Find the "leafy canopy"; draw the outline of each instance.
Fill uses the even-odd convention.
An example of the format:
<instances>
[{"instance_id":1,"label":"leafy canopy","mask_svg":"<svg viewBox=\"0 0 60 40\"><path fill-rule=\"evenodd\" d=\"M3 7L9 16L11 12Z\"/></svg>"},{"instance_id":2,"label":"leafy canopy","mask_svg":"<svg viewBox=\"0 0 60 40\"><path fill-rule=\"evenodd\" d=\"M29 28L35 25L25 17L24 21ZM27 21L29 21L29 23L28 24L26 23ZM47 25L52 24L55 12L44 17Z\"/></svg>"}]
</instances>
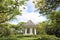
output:
<instances>
[{"instance_id":1,"label":"leafy canopy","mask_svg":"<svg viewBox=\"0 0 60 40\"><path fill-rule=\"evenodd\" d=\"M18 0L0 0L0 23L3 23L10 20L16 16L17 15L21 15L21 9L20 11L19 6L22 6L24 4L25 0L20 0L22 1Z\"/></svg>"},{"instance_id":2,"label":"leafy canopy","mask_svg":"<svg viewBox=\"0 0 60 40\"><path fill-rule=\"evenodd\" d=\"M46 15L46 16L49 20L48 19L48 24L46 25L48 25L46 30L47 34L51 34L52 36L52 34L58 36L56 37L60 37L60 10L57 11L56 9L59 7L60 7L60 0L38 0L36 4L36 6L38 9L40 13L41 14Z\"/></svg>"},{"instance_id":3,"label":"leafy canopy","mask_svg":"<svg viewBox=\"0 0 60 40\"><path fill-rule=\"evenodd\" d=\"M40 11L40 13L44 14L48 14L53 11L57 9L56 8L60 7L60 0L37 0L36 2L36 6Z\"/></svg>"}]
</instances>

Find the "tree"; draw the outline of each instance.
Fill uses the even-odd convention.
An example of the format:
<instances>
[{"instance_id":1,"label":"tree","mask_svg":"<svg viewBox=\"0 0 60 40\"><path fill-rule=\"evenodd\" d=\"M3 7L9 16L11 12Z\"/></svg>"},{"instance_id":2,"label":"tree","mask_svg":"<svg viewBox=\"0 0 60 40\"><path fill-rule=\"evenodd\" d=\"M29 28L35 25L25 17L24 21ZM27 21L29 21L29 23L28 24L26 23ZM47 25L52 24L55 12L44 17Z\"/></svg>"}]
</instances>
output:
<instances>
[{"instance_id":1,"label":"tree","mask_svg":"<svg viewBox=\"0 0 60 40\"><path fill-rule=\"evenodd\" d=\"M4 37L2 36L6 37L9 36L11 31L10 26L10 24L6 23L2 24L0 24L0 37Z\"/></svg>"},{"instance_id":2,"label":"tree","mask_svg":"<svg viewBox=\"0 0 60 40\"><path fill-rule=\"evenodd\" d=\"M60 7L60 0L37 0L36 3L37 1L36 6L38 9L39 11L40 9L40 13L44 14L48 14L53 11L57 9L56 8Z\"/></svg>"},{"instance_id":3,"label":"tree","mask_svg":"<svg viewBox=\"0 0 60 40\"><path fill-rule=\"evenodd\" d=\"M24 4L25 0L20 1L18 0L0 0L0 24L10 20L16 16L17 15L21 15L21 9L20 11L19 6L22 6Z\"/></svg>"},{"instance_id":4,"label":"tree","mask_svg":"<svg viewBox=\"0 0 60 40\"><path fill-rule=\"evenodd\" d=\"M47 21L44 21L44 22L36 24L37 30L37 34L40 34L38 35L42 34L46 34L45 29L47 25Z\"/></svg>"},{"instance_id":5,"label":"tree","mask_svg":"<svg viewBox=\"0 0 60 40\"><path fill-rule=\"evenodd\" d=\"M60 10L56 11L57 8L60 7L60 0L41 0L37 1L36 5L37 7L40 11L39 10L40 14L46 15L46 16L48 19L48 23L47 26L48 24L47 29L46 32L47 30L47 34L52 34L58 36L56 37L60 37L60 29L59 31L60 27L59 28L60 24L60 18L59 20L60 16Z\"/></svg>"},{"instance_id":6,"label":"tree","mask_svg":"<svg viewBox=\"0 0 60 40\"><path fill-rule=\"evenodd\" d=\"M60 11L54 11L53 13L52 11L50 15L49 16L50 21L49 19L47 26L48 25L46 29L46 33L50 35L57 35L55 36L60 37L60 31L59 33L60 29L60 18L59 20L60 16Z\"/></svg>"},{"instance_id":7,"label":"tree","mask_svg":"<svg viewBox=\"0 0 60 40\"><path fill-rule=\"evenodd\" d=\"M15 30L19 30L23 28L23 24L25 24L25 22L20 22L16 25L11 24L11 28L14 28Z\"/></svg>"},{"instance_id":8,"label":"tree","mask_svg":"<svg viewBox=\"0 0 60 40\"><path fill-rule=\"evenodd\" d=\"M22 30L23 28L23 24L24 26L25 22L20 22L17 24L18 28L18 29Z\"/></svg>"},{"instance_id":9,"label":"tree","mask_svg":"<svg viewBox=\"0 0 60 40\"><path fill-rule=\"evenodd\" d=\"M25 24L25 22L20 22L16 25L11 24L10 27L11 30L11 34L16 35L17 34L21 34L23 32L21 32L23 29L23 24Z\"/></svg>"},{"instance_id":10,"label":"tree","mask_svg":"<svg viewBox=\"0 0 60 40\"><path fill-rule=\"evenodd\" d=\"M11 20L12 18L13 20L16 15L21 15L22 14L20 9L18 8L23 5L24 5L25 1L26 0L0 0L0 37L5 36L6 36L10 35L10 31L11 31L10 27L11 25L7 23L6 25L6 22Z\"/></svg>"}]
</instances>

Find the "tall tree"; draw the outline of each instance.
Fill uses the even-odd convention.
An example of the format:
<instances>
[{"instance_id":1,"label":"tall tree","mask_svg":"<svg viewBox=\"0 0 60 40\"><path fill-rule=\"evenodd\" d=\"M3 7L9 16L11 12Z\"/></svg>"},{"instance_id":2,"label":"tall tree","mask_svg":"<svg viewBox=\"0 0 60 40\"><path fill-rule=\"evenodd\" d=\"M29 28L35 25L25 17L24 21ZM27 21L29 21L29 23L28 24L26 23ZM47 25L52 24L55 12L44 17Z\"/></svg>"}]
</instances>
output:
<instances>
[{"instance_id":1,"label":"tall tree","mask_svg":"<svg viewBox=\"0 0 60 40\"><path fill-rule=\"evenodd\" d=\"M60 18L59 20L60 16L60 10L58 11L55 10L59 7L60 7L60 0L38 0L36 4L37 8L40 10L40 14L47 15L47 17L49 20L47 25L50 25L48 26L47 29L48 33L47 31L48 34L53 34L57 36L58 37L60 37L60 26L59 28L60 24ZM49 26L51 27L49 28L48 29Z\"/></svg>"},{"instance_id":2,"label":"tall tree","mask_svg":"<svg viewBox=\"0 0 60 40\"><path fill-rule=\"evenodd\" d=\"M19 27L17 28L21 30L22 28L23 30L23 24L24 26L25 22L20 22L16 25Z\"/></svg>"},{"instance_id":3,"label":"tall tree","mask_svg":"<svg viewBox=\"0 0 60 40\"><path fill-rule=\"evenodd\" d=\"M60 7L60 0L37 0L36 2L36 6L40 11L40 13L44 14L48 14L53 11L56 10L57 7Z\"/></svg>"},{"instance_id":4,"label":"tall tree","mask_svg":"<svg viewBox=\"0 0 60 40\"><path fill-rule=\"evenodd\" d=\"M0 37L6 36L5 37L9 36L11 31L10 26L10 24L6 23L2 24L0 24Z\"/></svg>"},{"instance_id":5,"label":"tall tree","mask_svg":"<svg viewBox=\"0 0 60 40\"><path fill-rule=\"evenodd\" d=\"M42 34L46 34L45 29L47 25L47 21L44 21L44 22L36 24L37 28L37 34L40 34L38 35Z\"/></svg>"},{"instance_id":6,"label":"tall tree","mask_svg":"<svg viewBox=\"0 0 60 40\"><path fill-rule=\"evenodd\" d=\"M18 0L0 0L0 24L10 20L11 19L17 15L21 15L21 9L20 11L19 6L22 6L24 4L25 0L20 0L22 1Z\"/></svg>"},{"instance_id":7,"label":"tall tree","mask_svg":"<svg viewBox=\"0 0 60 40\"><path fill-rule=\"evenodd\" d=\"M24 4L26 0L0 0L0 37L5 36L6 36L10 35L10 32L11 30L9 25L11 24L9 24L4 23L12 19L17 15L21 15L21 10L18 8L23 5L24 5Z\"/></svg>"}]
</instances>

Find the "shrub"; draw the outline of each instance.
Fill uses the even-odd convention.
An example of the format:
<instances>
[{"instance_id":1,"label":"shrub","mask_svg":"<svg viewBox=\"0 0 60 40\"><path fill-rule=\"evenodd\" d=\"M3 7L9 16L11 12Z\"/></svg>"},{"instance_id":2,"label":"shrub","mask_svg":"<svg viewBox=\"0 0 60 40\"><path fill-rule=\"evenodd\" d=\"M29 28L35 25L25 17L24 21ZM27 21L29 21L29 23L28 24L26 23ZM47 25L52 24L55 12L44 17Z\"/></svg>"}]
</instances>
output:
<instances>
[{"instance_id":1,"label":"shrub","mask_svg":"<svg viewBox=\"0 0 60 40\"><path fill-rule=\"evenodd\" d=\"M18 40L14 35L13 37L11 36L7 37L0 37L0 40Z\"/></svg>"},{"instance_id":2,"label":"shrub","mask_svg":"<svg viewBox=\"0 0 60 40\"><path fill-rule=\"evenodd\" d=\"M40 37L36 40L60 40L60 39L59 39L56 37L54 36L44 35Z\"/></svg>"}]
</instances>

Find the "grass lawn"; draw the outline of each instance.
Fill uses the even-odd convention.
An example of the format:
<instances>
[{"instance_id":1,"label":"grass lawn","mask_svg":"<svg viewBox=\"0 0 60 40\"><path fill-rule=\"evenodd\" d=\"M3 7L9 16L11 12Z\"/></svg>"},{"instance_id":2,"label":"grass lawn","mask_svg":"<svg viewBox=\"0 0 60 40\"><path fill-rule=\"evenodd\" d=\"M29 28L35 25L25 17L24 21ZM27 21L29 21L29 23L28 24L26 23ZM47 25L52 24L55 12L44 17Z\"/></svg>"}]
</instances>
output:
<instances>
[{"instance_id":1,"label":"grass lawn","mask_svg":"<svg viewBox=\"0 0 60 40\"><path fill-rule=\"evenodd\" d=\"M35 35L37 36L32 36L28 37L28 36L20 38L18 39L21 40L60 40L60 38L58 38L53 35Z\"/></svg>"},{"instance_id":2,"label":"grass lawn","mask_svg":"<svg viewBox=\"0 0 60 40\"><path fill-rule=\"evenodd\" d=\"M27 37L23 38L17 38L20 40L36 40L37 38L30 37Z\"/></svg>"},{"instance_id":3,"label":"grass lawn","mask_svg":"<svg viewBox=\"0 0 60 40\"><path fill-rule=\"evenodd\" d=\"M0 40L60 40L60 38L54 37L56 36L48 35L29 35L31 36L27 35L21 36L23 35L15 37L7 37L9 38L5 37L7 38L3 37L5 38L0 38Z\"/></svg>"}]
</instances>

